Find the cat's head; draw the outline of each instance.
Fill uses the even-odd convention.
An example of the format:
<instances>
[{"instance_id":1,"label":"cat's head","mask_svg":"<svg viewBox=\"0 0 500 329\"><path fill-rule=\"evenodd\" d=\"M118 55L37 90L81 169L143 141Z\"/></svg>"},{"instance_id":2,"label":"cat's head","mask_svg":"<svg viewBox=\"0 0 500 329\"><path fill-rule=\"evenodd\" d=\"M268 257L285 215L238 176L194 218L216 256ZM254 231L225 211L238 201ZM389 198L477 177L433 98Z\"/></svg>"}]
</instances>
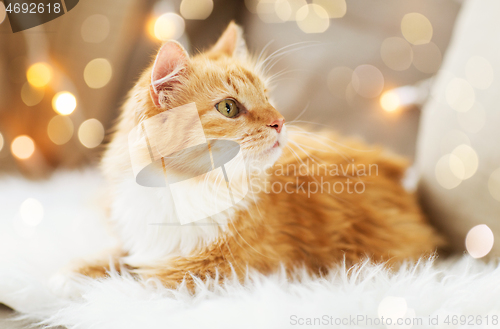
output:
<instances>
[{"instance_id":1,"label":"cat's head","mask_svg":"<svg viewBox=\"0 0 500 329\"><path fill-rule=\"evenodd\" d=\"M209 139L223 139L238 142L246 159L261 166L272 164L278 159L286 142L286 129L283 116L270 104L265 78L260 74L257 63L248 55L241 29L231 22L216 44L207 51L190 57L182 46L174 41L169 41L161 47L151 68L150 101L147 112L142 114L144 119L180 106L195 102L205 135Z\"/></svg>"}]
</instances>

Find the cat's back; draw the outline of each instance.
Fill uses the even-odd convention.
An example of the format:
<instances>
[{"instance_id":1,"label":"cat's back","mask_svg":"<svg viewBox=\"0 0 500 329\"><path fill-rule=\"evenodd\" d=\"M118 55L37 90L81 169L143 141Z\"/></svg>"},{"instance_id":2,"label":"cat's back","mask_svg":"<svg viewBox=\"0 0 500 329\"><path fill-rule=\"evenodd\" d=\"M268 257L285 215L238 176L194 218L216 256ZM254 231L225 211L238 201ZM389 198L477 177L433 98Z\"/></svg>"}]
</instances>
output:
<instances>
[{"instance_id":1,"label":"cat's back","mask_svg":"<svg viewBox=\"0 0 500 329\"><path fill-rule=\"evenodd\" d=\"M261 209L265 211L269 234L273 236L273 241L295 246L294 251L300 250L300 262L311 262L310 267L346 259L354 262L368 256L378 260L398 260L401 256L417 258L424 253L432 253L441 242L433 229L428 225L415 196L404 189L401 182L407 166L407 161L379 147L371 146L357 140L341 138L333 133L297 134L292 132L287 146L278 162L274 165L267 190L263 192Z\"/></svg>"}]
</instances>

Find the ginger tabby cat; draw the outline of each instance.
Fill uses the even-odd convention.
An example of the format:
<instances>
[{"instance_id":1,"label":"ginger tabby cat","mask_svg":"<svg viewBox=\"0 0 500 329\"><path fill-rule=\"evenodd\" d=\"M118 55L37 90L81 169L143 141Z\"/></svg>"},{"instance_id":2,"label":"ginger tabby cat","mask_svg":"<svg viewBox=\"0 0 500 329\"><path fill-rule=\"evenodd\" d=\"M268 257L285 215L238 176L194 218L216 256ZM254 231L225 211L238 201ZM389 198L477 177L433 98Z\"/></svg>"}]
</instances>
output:
<instances>
[{"instance_id":1,"label":"ginger tabby cat","mask_svg":"<svg viewBox=\"0 0 500 329\"><path fill-rule=\"evenodd\" d=\"M111 257L115 265L143 279L155 277L168 287L176 288L184 279L192 288L192 276L225 278L235 273L242 279L249 268L266 274L275 271L282 265L288 270L304 267L311 273L324 273L334 264L344 261L351 265L367 257L376 262L395 263L433 253L443 242L424 217L415 197L402 187L401 180L406 168L406 161L378 148L374 148L326 133L314 135L295 127L287 127L282 116L268 100L267 81L262 72L262 63L248 55L241 30L236 24L231 23L215 45L207 51L192 57L175 41L169 41L161 47L154 63L146 70L130 93L113 137L101 164L111 190L110 221L121 242L120 248L113 253L77 265L74 271L92 277L106 277ZM129 138L130 131L143 121L170 110L191 103L195 104L207 140L224 139L238 141L243 155L251 188L246 197L234 206L202 221L181 225L172 213L172 197L165 193L163 188L143 187L137 183L130 165ZM195 192L184 200L194 208L207 203ZM184 161L185 166L175 166L174 172L180 176L189 171L190 163ZM204 182L210 190L215 178L209 177ZM176 134L175 130L164 134Z\"/></svg>"}]
</instances>

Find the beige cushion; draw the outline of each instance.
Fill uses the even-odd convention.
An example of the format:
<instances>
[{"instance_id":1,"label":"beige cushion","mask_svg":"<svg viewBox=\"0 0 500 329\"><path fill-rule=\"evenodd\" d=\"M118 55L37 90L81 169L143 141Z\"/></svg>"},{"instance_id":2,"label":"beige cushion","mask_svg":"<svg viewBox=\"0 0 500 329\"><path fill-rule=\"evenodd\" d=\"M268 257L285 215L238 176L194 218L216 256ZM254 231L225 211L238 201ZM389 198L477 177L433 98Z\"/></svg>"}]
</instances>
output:
<instances>
[{"instance_id":1,"label":"beige cushion","mask_svg":"<svg viewBox=\"0 0 500 329\"><path fill-rule=\"evenodd\" d=\"M419 193L434 222L449 238L455 250L464 251L466 234L473 227L479 224L487 224L496 236L500 240L500 57L500 0L473 0L465 2L456 24L453 38L433 88L432 96L426 105L422 117L417 149L417 162L421 175ZM492 255L500 255L500 243L494 245ZM477 156L478 164L476 169L474 152ZM496 184L493 175L497 177Z\"/></svg>"}]
</instances>

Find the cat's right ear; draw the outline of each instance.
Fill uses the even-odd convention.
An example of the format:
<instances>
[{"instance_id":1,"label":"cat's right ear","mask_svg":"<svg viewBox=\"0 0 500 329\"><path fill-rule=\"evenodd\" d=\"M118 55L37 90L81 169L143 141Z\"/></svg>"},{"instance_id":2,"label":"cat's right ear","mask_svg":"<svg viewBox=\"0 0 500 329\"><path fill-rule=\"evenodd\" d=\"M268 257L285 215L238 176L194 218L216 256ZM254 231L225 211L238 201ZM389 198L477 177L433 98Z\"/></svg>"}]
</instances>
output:
<instances>
[{"instance_id":1,"label":"cat's right ear","mask_svg":"<svg viewBox=\"0 0 500 329\"><path fill-rule=\"evenodd\" d=\"M160 91L170 84L176 83L187 66L189 61L189 57L182 45L175 41L169 41L160 48L154 63L151 75L150 93L152 100L157 107L161 107L159 96Z\"/></svg>"}]
</instances>

